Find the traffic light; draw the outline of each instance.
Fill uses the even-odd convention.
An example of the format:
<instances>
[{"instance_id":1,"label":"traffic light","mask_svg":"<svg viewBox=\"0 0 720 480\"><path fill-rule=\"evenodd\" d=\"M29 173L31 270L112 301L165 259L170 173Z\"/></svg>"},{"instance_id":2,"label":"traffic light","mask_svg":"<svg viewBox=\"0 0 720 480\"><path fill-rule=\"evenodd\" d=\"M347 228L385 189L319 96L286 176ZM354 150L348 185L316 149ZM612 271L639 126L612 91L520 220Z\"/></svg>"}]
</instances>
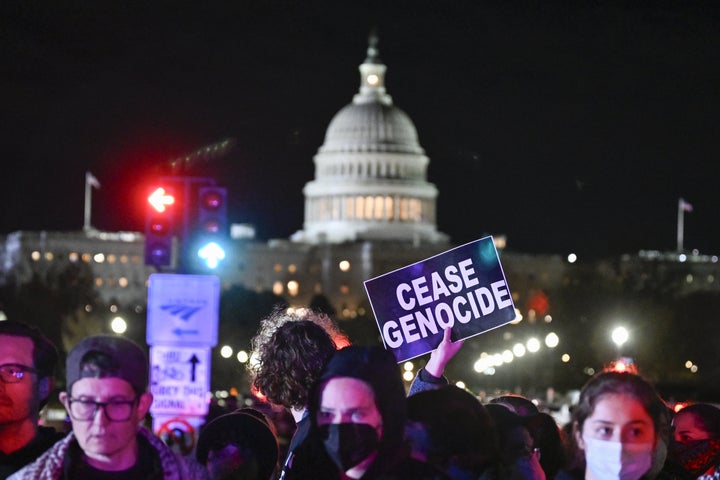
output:
<instances>
[{"instance_id":1,"label":"traffic light","mask_svg":"<svg viewBox=\"0 0 720 480\"><path fill-rule=\"evenodd\" d=\"M200 261L207 267L211 269L215 269L225 257L225 246L227 235L227 189L223 187L209 186L211 187L200 187L198 191L197 234L197 239L195 253Z\"/></svg>"},{"instance_id":2,"label":"traffic light","mask_svg":"<svg viewBox=\"0 0 720 480\"><path fill-rule=\"evenodd\" d=\"M176 217L179 210L175 195L172 188L161 186L153 189L147 198L147 207L145 235L145 264L158 267L170 265L172 261L172 253L173 239L175 231Z\"/></svg>"}]
</instances>

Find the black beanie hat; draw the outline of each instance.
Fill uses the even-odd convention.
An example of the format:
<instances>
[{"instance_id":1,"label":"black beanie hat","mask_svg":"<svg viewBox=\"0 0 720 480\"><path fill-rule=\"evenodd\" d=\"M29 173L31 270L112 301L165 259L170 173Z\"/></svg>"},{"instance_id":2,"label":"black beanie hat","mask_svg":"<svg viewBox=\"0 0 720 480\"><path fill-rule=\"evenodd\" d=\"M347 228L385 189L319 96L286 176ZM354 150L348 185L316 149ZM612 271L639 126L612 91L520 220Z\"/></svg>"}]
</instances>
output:
<instances>
[{"instance_id":1,"label":"black beanie hat","mask_svg":"<svg viewBox=\"0 0 720 480\"><path fill-rule=\"evenodd\" d=\"M259 469L258 478L269 479L276 468L279 455L277 438L265 416L260 412L249 407L240 409L230 413L219 416L208 423L200 430L196 451L196 458L200 464L205 465L210 451L224 446L230 443L252 450L257 460Z\"/></svg>"},{"instance_id":2,"label":"black beanie hat","mask_svg":"<svg viewBox=\"0 0 720 480\"><path fill-rule=\"evenodd\" d=\"M406 403L406 394L400 370L392 353L379 346L366 347L360 346L349 346L335 352L323 370L317 385L310 412L314 420L319 407L320 391L327 380L337 377L350 377L366 382L373 390L377 406L383 420L383 433L382 444L395 444L402 440L407 410Z\"/></svg>"}]
</instances>

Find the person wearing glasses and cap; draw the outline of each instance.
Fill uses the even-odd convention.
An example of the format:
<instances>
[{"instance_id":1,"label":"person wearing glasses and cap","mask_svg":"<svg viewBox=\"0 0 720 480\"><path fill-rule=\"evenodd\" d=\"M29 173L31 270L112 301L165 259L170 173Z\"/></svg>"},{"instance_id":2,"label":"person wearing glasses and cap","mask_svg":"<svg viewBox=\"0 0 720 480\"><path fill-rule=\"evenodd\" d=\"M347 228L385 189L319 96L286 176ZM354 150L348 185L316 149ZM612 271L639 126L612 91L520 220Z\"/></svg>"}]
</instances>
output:
<instances>
[{"instance_id":1,"label":"person wearing glasses and cap","mask_svg":"<svg viewBox=\"0 0 720 480\"><path fill-rule=\"evenodd\" d=\"M54 387L54 373L58 359L58 353L52 342L48 339L35 327L24 323L11 320L0 321L0 479L4 479L8 476L34 460L65 435L51 427L39 426L39 414Z\"/></svg>"},{"instance_id":2,"label":"person wearing glasses and cap","mask_svg":"<svg viewBox=\"0 0 720 480\"><path fill-rule=\"evenodd\" d=\"M52 447L34 462L14 474L10 479L137 479L208 479L207 471L195 461L181 457L140 424L149 410L153 397L148 391L148 362L145 352L134 342L119 336L99 335L84 339L70 351L66 361L67 390L60 393L59 398L68 412L72 423L72 432Z\"/></svg>"}]
</instances>

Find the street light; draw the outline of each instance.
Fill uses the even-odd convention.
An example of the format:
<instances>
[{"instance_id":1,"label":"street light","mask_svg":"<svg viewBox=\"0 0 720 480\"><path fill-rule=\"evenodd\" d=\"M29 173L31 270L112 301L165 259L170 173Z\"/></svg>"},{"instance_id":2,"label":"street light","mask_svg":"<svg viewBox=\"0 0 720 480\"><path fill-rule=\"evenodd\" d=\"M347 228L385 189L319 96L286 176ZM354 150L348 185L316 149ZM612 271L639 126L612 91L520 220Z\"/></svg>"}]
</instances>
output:
<instances>
[{"instance_id":1,"label":"street light","mask_svg":"<svg viewBox=\"0 0 720 480\"><path fill-rule=\"evenodd\" d=\"M629 337L629 331L624 327L621 326L614 328L611 334L611 339L615 344L617 348L619 355L622 345L628 341Z\"/></svg>"},{"instance_id":2,"label":"street light","mask_svg":"<svg viewBox=\"0 0 720 480\"><path fill-rule=\"evenodd\" d=\"M528 352L534 353L538 351L539 351L540 347L541 347L540 342L538 339L533 337L533 338L528 339L526 343L526 347Z\"/></svg>"},{"instance_id":3,"label":"street light","mask_svg":"<svg viewBox=\"0 0 720 480\"><path fill-rule=\"evenodd\" d=\"M111 324L110 325L113 332L118 334L122 334L126 332L127 328L127 323L122 317L118 316L111 320Z\"/></svg>"},{"instance_id":4,"label":"street light","mask_svg":"<svg viewBox=\"0 0 720 480\"><path fill-rule=\"evenodd\" d=\"M517 343L513 346L512 350L515 357L522 357L525 355L526 351L526 347L521 343Z\"/></svg>"}]
</instances>

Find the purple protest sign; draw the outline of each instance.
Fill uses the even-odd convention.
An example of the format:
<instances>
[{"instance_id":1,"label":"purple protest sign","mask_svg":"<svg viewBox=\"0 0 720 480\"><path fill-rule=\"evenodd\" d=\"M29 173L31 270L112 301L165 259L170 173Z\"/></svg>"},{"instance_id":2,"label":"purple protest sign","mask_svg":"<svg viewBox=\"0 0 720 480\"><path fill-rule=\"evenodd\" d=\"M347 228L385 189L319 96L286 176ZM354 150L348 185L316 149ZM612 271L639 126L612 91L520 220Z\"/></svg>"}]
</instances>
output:
<instances>
[{"instance_id":1,"label":"purple protest sign","mask_svg":"<svg viewBox=\"0 0 720 480\"><path fill-rule=\"evenodd\" d=\"M385 347L393 352L398 363L433 351L442 340L444 328L451 327L453 341L468 338L496 328L513 321L516 315L512 297L492 237L486 237L447 251L427 259L363 282L364 283Z\"/></svg>"}]
</instances>

